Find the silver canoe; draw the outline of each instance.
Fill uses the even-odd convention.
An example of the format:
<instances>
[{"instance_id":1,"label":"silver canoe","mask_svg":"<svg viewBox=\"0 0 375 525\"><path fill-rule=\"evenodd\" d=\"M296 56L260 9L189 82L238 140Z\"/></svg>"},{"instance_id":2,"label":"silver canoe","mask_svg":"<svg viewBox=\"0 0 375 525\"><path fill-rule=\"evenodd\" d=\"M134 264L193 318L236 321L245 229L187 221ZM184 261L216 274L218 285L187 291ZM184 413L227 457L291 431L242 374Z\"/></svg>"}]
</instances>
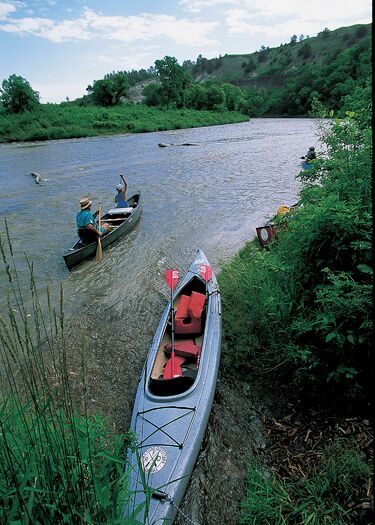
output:
<instances>
[{"instance_id":1,"label":"silver canoe","mask_svg":"<svg viewBox=\"0 0 375 525\"><path fill-rule=\"evenodd\" d=\"M209 265L206 257L202 250L198 250L197 255L185 276L175 290L173 296L173 305L175 313L174 345L176 359L183 361L176 350L186 345L190 348L195 345L199 348L198 358L188 358L181 365L182 375L169 379L164 378L172 353L167 354L165 349L171 346L172 335L171 324L171 300L165 309L154 337L136 394L130 429L137 434L137 450L129 453L127 460L127 468L132 496L124 510L124 517L131 517L139 523L151 525L172 524L185 491L202 443L213 401L217 378L221 348L221 299L216 278L213 273L207 284L200 274L203 265ZM178 335L176 326L180 302L183 296L192 296L193 293L203 296L204 306L202 311L200 332L193 335Z\"/></svg>"},{"instance_id":2,"label":"silver canoe","mask_svg":"<svg viewBox=\"0 0 375 525\"><path fill-rule=\"evenodd\" d=\"M110 232L101 238L102 250L106 248L124 234L131 230L138 220L142 212L142 204L141 193L138 192L128 199L129 204L132 209L122 213L120 208L111 210L102 216L102 222L108 222L110 226ZM70 269L87 259L95 255L97 247L97 243L93 242L89 244L84 244L79 238L63 256L66 264L69 269Z\"/></svg>"}]
</instances>

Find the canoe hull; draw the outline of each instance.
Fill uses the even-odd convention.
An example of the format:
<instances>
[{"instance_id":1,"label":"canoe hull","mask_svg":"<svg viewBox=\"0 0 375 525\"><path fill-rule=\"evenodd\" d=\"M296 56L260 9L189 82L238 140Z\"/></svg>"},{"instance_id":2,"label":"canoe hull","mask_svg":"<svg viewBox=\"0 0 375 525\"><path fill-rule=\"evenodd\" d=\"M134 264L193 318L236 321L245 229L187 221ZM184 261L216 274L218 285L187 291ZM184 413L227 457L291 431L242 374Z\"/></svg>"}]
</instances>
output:
<instances>
[{"instance_id":1,"label":"canoe hull","mask_svg":"<svg viewBox=\"0 0 375 525\"><path fill-rule=\"evenodd\" d=\"M176 508L181 502L200 449L207 425L215 392L221 349L221 301L216 279L214 274L208 284L208 294L206 320L198 371L194 384L186 391L180 394L164 397L153 394L149 387L149 379L151 370L170 316L170 301L165 309L153 340L137 391L131 423L131 430L137 433L138 441L137 451L129 453L127 470L129 474L130 488L133 493L132 499L125 508L124 517L132 517L144 523L159 525L168 523L172 524L177 512ZM200 264L208 264L206 257L200 249L197 257L176 291L175 296L179 295L181 291L192 278L198 278Z\"/></svg>"},{"instance_id":2,"label":"canoe hull","mask_svg":"<svg viewBox=\"0 0 375 525\"><path fill-rule=\"evenodd\" d=\"M130 231L135 225L139 219L142 212L141 194L137 194L131 198L134 198L138 195L138 205L130 215L120 226L101 238L101 244L103 250L116 241L123 235ZM92 257L96 254L97 244L96 242L86 245L80 245L77 249L76 247L79 240L73 244L72 248L63 255L65 263L70 270L82 262ZM104 221L105 223L105 216L103 216Z\"/></svg>"}]
</instances>

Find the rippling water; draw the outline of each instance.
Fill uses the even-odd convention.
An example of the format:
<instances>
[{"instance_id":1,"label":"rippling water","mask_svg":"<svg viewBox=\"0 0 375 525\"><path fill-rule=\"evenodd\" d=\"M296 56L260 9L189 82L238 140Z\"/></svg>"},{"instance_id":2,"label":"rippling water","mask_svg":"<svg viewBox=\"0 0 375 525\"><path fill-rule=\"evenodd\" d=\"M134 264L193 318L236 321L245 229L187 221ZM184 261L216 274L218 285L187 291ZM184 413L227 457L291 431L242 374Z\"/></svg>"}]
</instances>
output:
<instances>
[{"instance_id":1,"label":"rippling water","mask_svg":"<svg viewBox=\"0 0 375 525\"><path fill-rule=\"evenodd\" d=\"M280 204L294 204L300 187L294 176L300 171L300 158L310 146L317 143L316 124L312 119L254 119L247 123L165 132L22 144L0 145L0 168L2 188L0 199L1 232L4 228L3 216L8 220L22 290L28 288L28 272L23 252L34 262L36 278L42 288L48 281L55 285L62 282L65 290L65 310L70 318L72 345L81 332L89 333L93 402L107 408L113 404L113 415L118 410L119 419L124 420L124 404L130 409L139 373L167 296L164 274L166 267L177 267L184 273L198 248L202 248L215 270L255 234L255 227L274 214ZM62 255L75 239L75 216L80 198L87 195L94 201L94 208L101 199L103 211L112 206L119 172L125 173L129 184L128 193L142 190L144 206L140 221L130 233L104 252L102 262L87 261L71 272L67 270ZM49 180L37 186L30 175L33 170ZM1 293L3 298L8 286L5 273L1 271ZM158 148L158 142L174 144L166 148ZM183 143L194 143L194 146L177 146Z\"/></svg>"}]
</instances>

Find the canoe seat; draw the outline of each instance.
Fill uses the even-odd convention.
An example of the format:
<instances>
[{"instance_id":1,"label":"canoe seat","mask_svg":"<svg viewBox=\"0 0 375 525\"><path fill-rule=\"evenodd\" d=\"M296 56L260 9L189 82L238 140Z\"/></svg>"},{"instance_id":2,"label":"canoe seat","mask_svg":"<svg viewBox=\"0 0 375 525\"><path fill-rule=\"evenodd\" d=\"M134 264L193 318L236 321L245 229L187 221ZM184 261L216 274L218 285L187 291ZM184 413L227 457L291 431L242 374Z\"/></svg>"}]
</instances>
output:
<instances>
[{"instance_id":1,"label":"canoe seat","mask_svg":"<svg viewBox=\"0 0 375 525\"><path fill-rule=\"evenodd\" d=\"M193 291L191 296L182 295L175 316L175 321L174 325L176 334L197 334L201 333L202 327L202 314L206 299L206 295Z\"/></svg>"},{"instance_id":2,"label":"canoe seat","mask_svg":"<svg viewBox=\"0 0 375 525\"><path fill-rule=\"evenodd\" d=\"M174 345L174 349L176 356L187 358L197 358L201 350L201 346L196 345L194 341L190 339L186 340L180 340L176 341ZM164 350L165 354L169 356L171 354L172 344L170 343L165 345Z\"/></svg>"}]
</instances>

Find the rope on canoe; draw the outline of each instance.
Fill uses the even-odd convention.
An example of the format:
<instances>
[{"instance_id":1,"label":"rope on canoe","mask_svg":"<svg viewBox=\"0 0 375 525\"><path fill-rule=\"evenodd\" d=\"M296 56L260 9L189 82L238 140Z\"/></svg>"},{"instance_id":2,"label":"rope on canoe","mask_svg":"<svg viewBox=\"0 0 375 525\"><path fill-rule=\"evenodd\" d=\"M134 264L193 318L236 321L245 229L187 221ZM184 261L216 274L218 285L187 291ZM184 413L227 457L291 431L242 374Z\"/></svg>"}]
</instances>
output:
<instances>
[{"instance_id":1,"label":"rope on canoe","mask_svg":"<svg viewBox=\"0 0 375 525\"><path fill-rule=\"evenodd\" d=\"M158 490L153 492L153 496L160 499L166 499L177 511L177 512L181 514L186 521L191 525L199 525L199 523L194 521L187 516L174 502L173 498L166 493L162 491Z\"/></svg>"}]
</instances>

